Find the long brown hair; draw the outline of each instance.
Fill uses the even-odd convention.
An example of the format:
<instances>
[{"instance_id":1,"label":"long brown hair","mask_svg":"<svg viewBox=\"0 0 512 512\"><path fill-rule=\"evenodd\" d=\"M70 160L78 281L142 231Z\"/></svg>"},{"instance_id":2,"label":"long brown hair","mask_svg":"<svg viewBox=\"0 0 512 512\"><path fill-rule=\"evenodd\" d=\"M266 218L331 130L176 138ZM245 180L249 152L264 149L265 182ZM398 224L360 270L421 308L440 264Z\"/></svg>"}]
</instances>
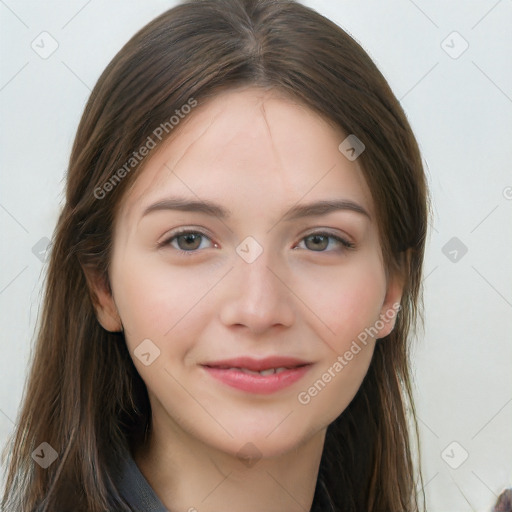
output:
<instances>
[{"instance_id":1,"label":"long brown hair","mask_svg":"<svg viewBox=\"0 0 512 512\"><path fill-rule=\"evenodd\" d=\"M85 108L72 149L67 177L66 200L54 234L42 311L31 369L10 450L6 489L2 504L6 511L63 510L70 501L70 509L92 512L129 510L118 493L109 460L125 446L140 442L150 426L151 411L145 386L134 366L121 333L106 332L96 320L94 295L89 289L84 268L97 273L107 286L113 222L123 194L132 183L144 162L126 167L135 150L144 146L159 126L167 126L164 136L172 134L169 118L192 100L202 103L222 90L248 85L275 89L306 105L349 134L355 134L366 146L359 160L374 201L386 269L403 275L404 289L396 327L388 337L378 342L367 374L352 403L328 428L317 484L329 495L333 510L346 512L417 511L416 488L418 474L412 459L417 433L409 370L410 331L416 324L421 308L421 275L428 214L425 178L418 146L403 110L385 80L365 51L342 29L314 11L293 1L267 0L192 0L167 11L139 31L117 54L100 77ZM31 458L32 452L45 441L59 453L56 462L44 470Z\"/></svg>"}]
</instances>

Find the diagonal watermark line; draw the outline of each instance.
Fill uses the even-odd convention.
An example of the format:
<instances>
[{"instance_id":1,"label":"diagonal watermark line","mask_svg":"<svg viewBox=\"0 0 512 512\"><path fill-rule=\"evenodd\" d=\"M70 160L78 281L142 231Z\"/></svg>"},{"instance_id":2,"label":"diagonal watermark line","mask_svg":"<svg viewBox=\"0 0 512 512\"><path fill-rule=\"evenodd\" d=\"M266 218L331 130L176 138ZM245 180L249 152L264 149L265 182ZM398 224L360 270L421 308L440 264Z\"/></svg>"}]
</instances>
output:
<instances>
[{"instance_id":1,"label":"diagonal watermark line","mask_svg":"<svg viewBox=\"0 0 512 512\"><path fill-rule=\"evenodd\" d=\"M319 178L317 182L314 183L306 193L304 193L302 197L292 205L292 208L301 202L307 194L309 194L313 188L329 174L336 166L336 164L334 164L324 175ZM284 216L283 216L273 225L271 227L267 232L267 234L275 228L282 220Z\"/></svg>"},{"instance_id":2,"label":"diagonal watermark line","mask_svg":"<svg viewBox=\"0 0 512 512\"><path fill-rule=\"evenodd\" d=\"M294 411L295 410L292 410L268 433L265 437L267 438L287 419Z\"/></svg>"},{"instance_id":3,"label":"diagonal watermark line","mask_svg":"<svg viewBox=\"0 0 512 512\"><path fill-rule=\"evenodd\" d=\"M511 303L494 287L478 270L472 265L473 270L493 289L508 305L512 307L512 303Z\"/></svg>"},{"instance_id":4,"label":"diagonal watermark line","mask_svg":"<svg viewBox=\"0 0 512 512\"><path fill-rule=\"evenodd\" d=\"M18 220L15 216L10 213L1 203L0 206L15 222L28 234L29 232Z\"/></svg>"},{"instance_id":5,"label":"diagonal watermark line","mask_svg":"<svg viewBox=\"0 0 512 512\"><path fill-rule=\"evenodd\" d=\"M475 475L474 476L490 491L497 499L498 497L498 495L488 486L484 480L480 477L472 470L471 472Z\"/></svg>"},{"instance_id":6,"label":"diagonal watermark line","mask_svg":"<svg viewBox=\"0 0 512 512\"><path fill-rule=\"evenodd\" d=\"M63 29L77 16L82 12L82 10L93 0L88 0L73 16L60 28Z\"/></svg>"},{"instance_id":7,"label":"diagonal watermark line","mask_svg":"<svg viewBox=\"0 0 512 512\"><path fill-rule=\"evenodd\" d=\"M29 61L27 61L9 80L0 88L0 92L11 82L16 78L21 71L29 64Z\"/></svg>"},{"instance_id":8,"label":"diagonal watermark line","mask_svg":"<svg viewBox=\"0 0 512 512\"><path fill-rule=\"evenodd\" d=\"M234 436L215 418L190 392L190 391L183 386L165 367L164 370L182 389L201 407L219 426L232 438L234 438Z\"/></svg>"},{"instance_id":9,"label":"diagonal watermark line","mask_svg":"<svg viewBox=\"0 0 512 512\"><path fill-rule=\"evenodd\" d=\"M6 4L4 0L0 0L0 3L4 5L28 30L29 28L29 26L17 15L13 9Z\"/></svg>"},{"instance_id":10,"label":"diagonal watermark line","mask_svg":"<svg viewBox=\"0 0 512 512\"><path fill-rule=\"evenodd\" d=\"M202 503L216 490L219 486L225 482L228 477L233 473L231 472L224 477L224 478L205 496L201 502ZM191 510L193 509L188 509Z\"/></svg>"},{"instance_id":11,"label":"diagonal watermark line","mask_svg":"<svg viewBox=\"0 0 512 512\"><path fill-rule=\"evenodd\" d=\"M15 422L1 409L0 408L0 412L15 426Z\"/></svg>"},{"instance_id":12,"label":"diagonal watermark line","mask_svg":"<svg viewBox=\"0 0 512 512\"><path fill-rule=\"evenodd\" d=\"M432 66L413 86L404 94L403 93L402 97L398 100L401 101L411 92L438 66L439 62L438 62Z\"/></svg>"},{"instance_id":13,"label":"diagonal watermark line","mask_svg":"<svg viewBox=\"0 0 512 512\"><path fill-rule=\"evenodd\" d=\"M169 167L167 163L162 164L175 176L176 176L187 189L200 201L201 201L201 199L195 191L177 174L174 170ZM228 229L228 231L232 233L232 231L226 223L217 215L214 216Z\"/></svg>"},{"instance_id":14,"label":"diagonal watermark line","mask_svg":"<svg viewBox=\"0 0 512 512\"><path fill-rule=\"evenodd\" d=\"M27 265L6 285L0 290L0 294L1 294L17 279L28 267L28 265Z\"/></svg>"},{"instance_id":15,"label":"diagonal watermark line","mask_svg":"<svg viewBox=\"0 0 512 512\"><path fill-rule=\"evenodd\" d=\"M486 74L474 61L472 61L473 65L493 84L510 102L512 102L512 98L511 98L497 85L495 81Z\"/></svg>"},{"instance_id":16,"label":"diagonal watermark line","mask_svg":"<svg viewBox=\"0 0 512 512\"><path fill-rule=\"evenodd\" d=\"M475 433L471 439L472 440L493 421L493 419L497 417L501 412L512 400L512 398L511 397L498 411L498 412L493 415L479 430Z\"/></svg>"},{"instance_id":17,"label":"diagonal watermark line","mask_svg":"<svg viewBox=\"0 0 512 512\"><path fill-rule=\"evenodd\" d=\"M436 266L424 277L423 276L422 282L424 282L430 275L434 273L434 271L440 266L438 265Z\"/></svg>"},{"instance_id":18,"label":"diagonal watermark line","mask_svg":"<svg viewBox=\"0 0 512 512\"><path fill-rule=\"evenodd\" d=\"M435 437L439 439L439 437L431 427L417 415L417 419L432 433Z\"/></svg>"},{"instance_id":19,"label":"diagonal watermark line","mask_svg":"<svg viewBox=\"0 0 512 512\"><path fill-rule=\"evenodd\" d=\"M409 2L413 4L431 23L437 28L439 28L439 26L423 11L413 0L409 0Z\"/></svg>"},{"instance_id":20,"label":"diagonal watermark line","mask_svg":"<svg viewBox=\"0 0 512 512\"><path fill-rule=\"evenodd\" d=\"M333 334L336 334L305 302L283 281L280 277L267 266L267 268L273 275L277 277L277 278L298 300L302 302L309 311L316 316L321 323ZM332 350L336 353L336 352L333 348L328 345Z\"/></svg>"},{"instance_id":21,"label":"diagonal watermark line","mask_svg":"<svg viewBox=\"0 0 512 512\"><path fill-rule=\"evenodd\" d=\"M474 232L491 214L500 206L498 204L493 210L482 219L470 232L470 234Z\"/></svg>"},{"instance_id":22,"label":"diagonal watermark line","mask_svg":"<svg viewBox=\"0 0 512 512\"><path fill-rule=\"evenodd\" d=\"M496 6L500 4L502 0L498 0L495 5L490 8L471 28L472 31L479 23L485 19L490 12L495 9Z\"/></svg>"},{"instance_id":23,"label":"diagonal watermark line","mask_svg":"<svg viewBox=\"0 0 512 512\"><path fill-rule=\"evenodd\" d=\"M472 504L466 496L451 474L450 472L450 475L454 484L457 488L464 499L468 504L473 512L477 512L475 508L474 508Z\"/></svg>"},{"instance_id":24,"label":"diagonal watermark line","mask_svg":"<svg viewBox=\"0 0 512 512\"><path fill-rule=\"evenodd\" d=\"M90 92L91 90L91 89L76 73L63 61L61 61L64 66L83 84Z\"/></svg>"},{"instance_id":25,"label":"diagonal watermark line","mask_svg":"<svg viewBox=\"0 0 512 512\"><path fill-rule=\"evenodd\" d=\"M273 476L267 469L266 473L274 480L276 484L280 486L291 499L297 503L305 512L309 512L309 509L304 508L302 504L296 500L294 496Z\"/></svg>"},{"instance_id":26,"label":"diagonal watermark line","mask_svg":"<svg viewBox=\"0 0 512 512\"><path fill-rule=\"evenodd\" d=\"M191 310L195 308L200 301L215 288L219 282L223 280L226 276L235 267L231 267L222 277L203 294L196 303L193 304L186 313L181 316L172 327L170 327L166 333L165 332L164 336L167 336L170 331L176 327L176 326L185 316L189 314Z\"/></svg>"},{"instance_id":27,"label":"diagonal watermark line","mask_svg":"<svg viewBox=\"0 0 512 512\"><path fill-rule=\"evenodd\" d=\"M417 496L420 492L424 492L425 488L439 475L439 472L436 472L433 477L432 477L419 489L418 489L416 494Z\"/></svg>"}]
</instances>

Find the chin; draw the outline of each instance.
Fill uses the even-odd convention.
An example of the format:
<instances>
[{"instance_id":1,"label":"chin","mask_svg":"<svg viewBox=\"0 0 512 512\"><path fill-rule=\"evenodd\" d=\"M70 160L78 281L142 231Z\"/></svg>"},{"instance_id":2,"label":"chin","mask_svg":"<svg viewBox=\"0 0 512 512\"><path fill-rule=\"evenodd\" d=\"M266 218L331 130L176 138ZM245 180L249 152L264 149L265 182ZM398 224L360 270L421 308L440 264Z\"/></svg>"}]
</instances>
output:
<instances>
[{"instance_id":1,"label":"chin","mask_svg":"<svg viewBox=\"0 0 512 512\"><path fill-rule=\"evenodd\" d=\"M308 432L301 428L301 430L293 429L284 429L278 433L278 429L269 434L269 429L256 426L249 427L246 425L241 425L231 430L235 438L225 439L225 442L217 447L232 456L239 458L247 467L251 467L256 462L261 459L269 459L283 456L295 450L302 445L306 444L316 434L323 429L319 426L313 431ZM209 443L212 444L212 438Z\"/></svg>"}]
</instances>

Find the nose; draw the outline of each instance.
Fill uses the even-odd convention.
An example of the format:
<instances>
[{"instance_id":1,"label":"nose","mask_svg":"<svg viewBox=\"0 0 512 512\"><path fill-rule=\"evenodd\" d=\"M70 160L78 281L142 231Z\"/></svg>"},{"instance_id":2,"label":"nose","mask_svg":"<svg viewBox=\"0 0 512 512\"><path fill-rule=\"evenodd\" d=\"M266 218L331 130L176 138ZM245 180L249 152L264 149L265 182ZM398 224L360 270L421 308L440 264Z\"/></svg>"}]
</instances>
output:
<instances>
[{"instance_id":1,"label":"nose","mask_svg":"<svg viewBox=\"0 0 512 512\"><path fill-rule=\"evenodd\" d=\"M264 251L254 262L248 263L238 257L233 270L230 274L229 282L225 283L226 289L226 298L221 306L220 317L223 324L230 327L246 328L254 334L262 334L273 328L281 327L290 327L294 321L293 294L287 285L285 272L276 271L275 266L270 264L269 259Z\"/></svg>"}]
</instances>

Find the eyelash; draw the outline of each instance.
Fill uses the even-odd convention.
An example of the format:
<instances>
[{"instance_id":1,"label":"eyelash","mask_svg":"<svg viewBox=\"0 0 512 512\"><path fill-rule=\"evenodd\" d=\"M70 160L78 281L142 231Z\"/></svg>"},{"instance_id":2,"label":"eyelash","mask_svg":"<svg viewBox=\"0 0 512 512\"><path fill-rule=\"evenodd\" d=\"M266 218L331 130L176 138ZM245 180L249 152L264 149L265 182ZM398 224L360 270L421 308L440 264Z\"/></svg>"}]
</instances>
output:
<instances>
[{"instance_id":1,"label":"eyelash","mask_svg":"<svg viewBox=\"0 0 512 512\"><path fill-rule=\"evenodd\" d=\"M322 231L310 233L301 238L301 242L310 237L315 236L323 236L336 241L343 246L343 249L350 250L355 248L355 244L346 239L328 232ZM172 241L176 239L180 236L191 234L199 235L211 241L210 237L202 231L187 229L183 229L173 233L169 238L168 238L158 244L159 249L160 248L171 246ZM200 250L198 249L188 251L173 247L178 253L188 257L192 256ZM315 251L311 250L308 252L317 252L321 253L328 252L334 252L332 251Z\"/></svg>"},{"instance_id":2,"label":"eyelash","mask_svg":"<svg viewBox=\"0 0 512 512\"><path fill-rule=\"evenodd\" d=\"M316 231L318 232L313 232L306 235L300 240L301 242L306 239L313 236L322 236L337 241L345 249L355 249L355 244L344 238L325 231ZM331 251L309 251L312 252L333 252Z\"/></svg>"}]
</instances>

